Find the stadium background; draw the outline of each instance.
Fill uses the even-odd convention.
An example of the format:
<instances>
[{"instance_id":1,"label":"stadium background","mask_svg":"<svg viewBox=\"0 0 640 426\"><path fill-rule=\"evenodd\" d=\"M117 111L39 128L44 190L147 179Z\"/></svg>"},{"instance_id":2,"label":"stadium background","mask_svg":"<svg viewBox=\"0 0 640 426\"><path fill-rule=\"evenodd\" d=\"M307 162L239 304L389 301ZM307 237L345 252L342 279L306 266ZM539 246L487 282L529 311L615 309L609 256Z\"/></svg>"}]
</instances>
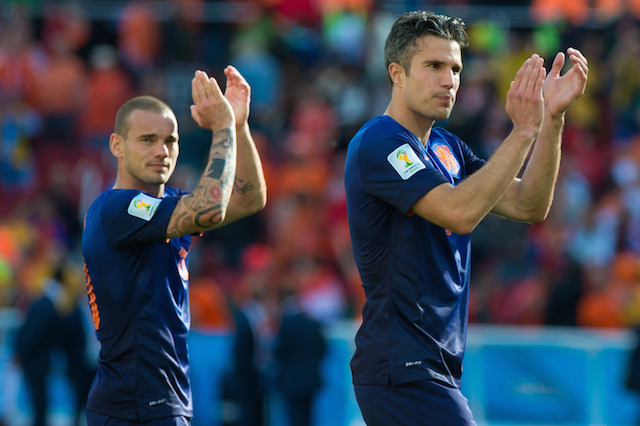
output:
<instances>
[{"instance_id":1,"label":"stadium background","mask_svg":"<svg viewBox=\"0 0 640 426\"><path fill-rule=\"evenodd\" d=\"M554 204L547 222L532 226L488 217L473 234L471 327L464 381L475 414L482 424L629 425L638 422L640 399L624 387L629 351L635 341L631 331L640 321L640 4L639 0L430 1L406 0L101 1L3 0L0 6L0 345L0 424L26 424L31 409L13 355L12 339L32 301L40 296L56 265L66 264L65 290L84 305L84 285L78 245L83 214L96 195L112 184L116 167L106 146L117 108L127 99L142 92L162 98L175 110L181 130L181 156L171 184L191 189L199 175L211 140L189 118L190 81L195 69L204 69L221 81L223 67L233 63L253 85L251 127L263 159L269 192L268 206L261 213L209 234L194 243L190 261L193 320L192 350L196 416L193 425L219 424L223 415L218 379L229 364L234 328L229 306L238 306L251 316L262 350L258 363L267 378L274 371L268 350L277 326L279 290L288 284L297 288L308 311L324 323L331 346L323 371L326 381L316 408L319 425L360 424L349 385L348 361L364 295L351 256L342 180L344 150L351 136L367 119L384 111L390 93L381 54L383 41L396 15L419 7L462 17L468 23L472 46L466 51L462 84L452 118L440 124L459 135L485 159L510 131L503 100L510 81L523 60L535 50L550 62L557 51L574 45L588 57L590 70L587 92L568 113L564 134L563 157ZM54 364L52 419L63 425L69 412L63 362ZM283 424L278 394L271 389L266 398L271 425Z\"/></svg>"}]
</instances>

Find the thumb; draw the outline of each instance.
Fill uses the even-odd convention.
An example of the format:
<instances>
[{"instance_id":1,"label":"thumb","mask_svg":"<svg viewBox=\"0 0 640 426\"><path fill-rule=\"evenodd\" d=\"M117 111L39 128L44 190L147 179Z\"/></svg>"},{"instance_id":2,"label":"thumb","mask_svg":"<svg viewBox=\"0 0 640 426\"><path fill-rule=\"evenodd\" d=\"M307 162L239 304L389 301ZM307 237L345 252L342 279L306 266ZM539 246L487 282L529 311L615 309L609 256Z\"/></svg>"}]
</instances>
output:
<instances>
[{"instance_id":1,"label":"thumb","mask_svg":"<svg viewBox=\"0 0 640 426\"><path fill-rule=\"evenodd\" d=\"M560 75L560 71L561 71L565 61L564 54L563 52L558 52L553 62L552 67L549 73L549 75L555 77L559 77Z\"/></svg>"}]
</instances>

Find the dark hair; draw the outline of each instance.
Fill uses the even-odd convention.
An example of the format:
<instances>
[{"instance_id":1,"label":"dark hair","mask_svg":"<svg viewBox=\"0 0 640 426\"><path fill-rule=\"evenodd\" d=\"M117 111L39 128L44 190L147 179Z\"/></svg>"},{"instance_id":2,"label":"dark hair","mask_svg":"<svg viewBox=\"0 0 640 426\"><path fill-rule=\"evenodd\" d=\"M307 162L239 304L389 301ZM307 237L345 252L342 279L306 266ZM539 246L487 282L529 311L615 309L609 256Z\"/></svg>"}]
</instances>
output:
<instances>
[{"instance_id":1,"label":"dark hair","mask_svg":"<svg viewBox=\"0 0 640 426\"><path fill-rule=\"evenodd\" d=\"M413 11L405 13L396 19L392 26L385 43L384 50L385 67L388 68L391 63L397 63L403 67L408 75L410 69L411 61L416 51L418 40L425 36L430 35L459 43L461 49L469 46L469 40L464 22L459 18L442 15L427 11Z\"/></svg>"},{"instance_id":2,"label":"dark hair","mask_svg":"<svg viewBox=\"0 0 640 426\"><path fill-rule=\"evenodd\" d=\"M136 110L141 110L161 114L167 111L173 113L172 109L164 102L152 96L138 96L126 102L118 111L116 115L115 126L115 133L126 139L129 128L129 116Z\"/></svg>"}]
</instances>

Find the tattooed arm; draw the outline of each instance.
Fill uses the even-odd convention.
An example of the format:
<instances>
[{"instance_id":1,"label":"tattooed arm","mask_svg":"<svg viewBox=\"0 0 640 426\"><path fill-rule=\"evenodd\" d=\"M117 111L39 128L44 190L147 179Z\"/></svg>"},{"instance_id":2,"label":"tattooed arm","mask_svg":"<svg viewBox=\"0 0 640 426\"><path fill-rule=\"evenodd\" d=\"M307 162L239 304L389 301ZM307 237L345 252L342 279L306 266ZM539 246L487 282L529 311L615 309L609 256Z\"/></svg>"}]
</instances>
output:
<instances>
[{"instance_id":1,"label":"tattooed arm","mask_svg":"<svg viewBox=\"0 0 640 426\"><path fill-rule=\"evenodd\" d=\"M236 172L236 141L235 120L232 108L220 89L216 80L207 76L203 71L197 71L192 82L192 94L194 103L191 107L191 115L200 127L213 130L213 138L207 166L199 182L192 192L180 198L172 214L167 230L167 237L171 238L212 229L221 225L226 217Z\"/></svg>"},{"instance_id":2,"label":"tattooed arm","mask_svg":"<svg viewBox=\"0 0 640 426\"><path fill-rule=\"evenodd\" d=\"M226 216L221 226L250 215L262 209L266 203L266 185L263 173L261 161L250 132L248 122L251 87L235 67L229 65L224 71L227 78L225 97L229 102L234 112L236 122L237 142L237 161L233 192L232 192Z\"/></svg>"}]
</instances>

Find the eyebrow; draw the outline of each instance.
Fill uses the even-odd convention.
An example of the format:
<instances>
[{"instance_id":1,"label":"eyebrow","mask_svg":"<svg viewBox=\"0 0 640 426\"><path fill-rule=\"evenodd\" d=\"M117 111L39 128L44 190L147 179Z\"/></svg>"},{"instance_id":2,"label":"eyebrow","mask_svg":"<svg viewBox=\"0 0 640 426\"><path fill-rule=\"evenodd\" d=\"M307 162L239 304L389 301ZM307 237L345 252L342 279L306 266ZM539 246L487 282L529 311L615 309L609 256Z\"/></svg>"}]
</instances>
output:
<instances>
[{"instance_id":1,"label":"eyebrow","mask_svg":"<svg viewBox=\"0 0 640 426\"><path fill-rule=\"evenodd\" d=\"M155 133L147 133L138 136L138 139L148 139L146 138L153 139L158 139L159 137L159 135ZM166 139L174 140L172 141L178 140L175 136L171 135Z\"/></svg>"},{"instance_id":2,"label":"eyebrow","mask_svg":"<svg viewBox=\"0 0 640 426\"><path fill-rule=\"evenodd\" d=\"M153 133L148 133L146 134L142 134L138 136L139 139L148 138L157 138L158 136L157 134Z\"/></svg>"},{"instance_id":3,"label":"eyebrow","mask_svg":"<svg viewBox=\"0 0 640 426\"><path fill-rule=\"evenodd\" d=\"M446 65L447 63L447 62L439 60L431 60L427 59L423 62L426 64L442 65ZM452 66L459 68L461 71L464 65L456 63Z\"/></svg>"}]
</instances>

